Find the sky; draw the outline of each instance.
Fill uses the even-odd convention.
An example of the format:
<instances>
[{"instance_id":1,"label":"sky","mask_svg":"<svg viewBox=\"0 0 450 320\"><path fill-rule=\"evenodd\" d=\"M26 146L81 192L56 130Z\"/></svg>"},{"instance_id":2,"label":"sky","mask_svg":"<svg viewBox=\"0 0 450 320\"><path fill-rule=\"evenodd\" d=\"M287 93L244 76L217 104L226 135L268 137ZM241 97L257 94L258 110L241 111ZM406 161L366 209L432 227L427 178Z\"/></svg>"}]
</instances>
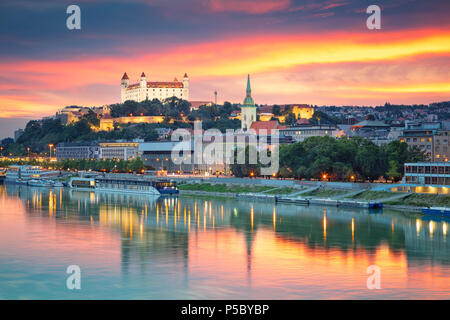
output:
<instances>
[{"instance_id":1,"label":"sky","mask_svg":"<svg viewBox=\"0 0 450 320\"><path fill-rule=\"evenodd\" d=\"M450 100L450 0L369 0L331 0L325 1L301 0L130 0L126 1L80 0L73 2L61 0L2 0L0 6L0 128L12 119L24 121L54 114L59 109L68 105L96 106L120 102L120 79L125 71L132 82L137 81L141 72L145 72L148 81L170 81L187 73L190 79L190 100L213 100L216 89L219 101L241 102L245 96L246 75L251 74L252 94L257 104L300 103L315 105L381 105L385 102L411 104ZM368 5L377 4L381 9L381 30L369 30L366 25ZM67 30L67 6L77 4L81 10L81 30ZM6 134L0 129L0 136Z\"/></svg>"}]
</instances>

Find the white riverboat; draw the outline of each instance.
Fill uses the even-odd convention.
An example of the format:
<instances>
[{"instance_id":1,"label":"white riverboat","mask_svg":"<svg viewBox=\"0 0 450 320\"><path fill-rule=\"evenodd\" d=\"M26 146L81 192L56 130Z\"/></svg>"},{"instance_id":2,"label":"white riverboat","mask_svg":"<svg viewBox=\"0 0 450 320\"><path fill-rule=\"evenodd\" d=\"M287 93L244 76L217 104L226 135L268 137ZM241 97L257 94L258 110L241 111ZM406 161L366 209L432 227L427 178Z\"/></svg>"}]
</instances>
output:
<instances>
[{"instance_id":1,"label":"white riverboat","mask_svg":"<svg viewBox=\"0 0 450 320\"><path fill-rule=\"evenodd\" d=\"M5 182L12 183L22 183L26 184L26 180L27 181L34 178L39 178L42 173L41 166L23 165L10 165L7 169L5 177Z\"/></svg>"},{"instance_id":2,"label":"white riverboat","mask_svg":"<svg viewBox=\"0 0 450 320\"><path fill-rule=\"evenodd\" d=\"M103 177L89 178L72 177L69 182L69 187L71 188L90 191L104 191L109 192L132 193L154 195L171 195L178 194L178 189L175 184L175 183L167 181L158 181L146 180L130 179L108 178Z\"/></svg>"}]
</instances>

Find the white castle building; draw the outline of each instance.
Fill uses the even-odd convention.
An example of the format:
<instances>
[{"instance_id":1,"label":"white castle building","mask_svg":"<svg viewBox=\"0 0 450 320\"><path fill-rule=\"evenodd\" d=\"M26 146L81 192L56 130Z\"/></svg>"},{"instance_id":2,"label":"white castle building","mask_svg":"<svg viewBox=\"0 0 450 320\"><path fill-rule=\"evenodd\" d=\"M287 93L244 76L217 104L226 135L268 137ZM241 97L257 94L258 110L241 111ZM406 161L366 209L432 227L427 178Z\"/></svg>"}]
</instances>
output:
<instances>
[{"instance_id":1,"label":"white castle building","mask_svg":"<svg viewBox=\"0 0 450 320\"><path fill-rule=\"evenodd\" d=\"M171 82L148 82L143 71L139 82L134 84L129 84L129 78L126 72L125 72L121 80L121 101L122 103L128 100L133 100L139 102L143 101L147 99L150 100L157 99L161 101L174 96L181 99L189 100L189 79L186 73L184 76L182 82L177 80L176 78Z\"/></svg>"}]
</instances>

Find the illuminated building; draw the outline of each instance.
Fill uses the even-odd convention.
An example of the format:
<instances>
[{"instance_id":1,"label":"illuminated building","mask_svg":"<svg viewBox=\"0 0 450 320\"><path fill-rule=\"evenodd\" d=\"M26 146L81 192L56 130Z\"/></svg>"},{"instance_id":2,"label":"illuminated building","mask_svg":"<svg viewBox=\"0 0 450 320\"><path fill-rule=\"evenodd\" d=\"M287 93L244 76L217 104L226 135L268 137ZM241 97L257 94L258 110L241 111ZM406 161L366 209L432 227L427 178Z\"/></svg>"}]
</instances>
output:
<instances>
[{"instance_id":1,"label":"illuminated building","mask_svg":"<svg viewBox=\"0 0 450 320\"><path fill-rule=\"evenodd\" d=\"M147 81L146 75L142 72L139 82L131 84L127 73L124 74L121 80L121 102L123 103L128 100L131 100L139 102L149 100L157 99L161 101L174 96L181 99L189 100L189 79L187 74L184 74L183 81L178 81L177 78L170 82L155 81L151 82Z\"/></svg>"}]
</instances>

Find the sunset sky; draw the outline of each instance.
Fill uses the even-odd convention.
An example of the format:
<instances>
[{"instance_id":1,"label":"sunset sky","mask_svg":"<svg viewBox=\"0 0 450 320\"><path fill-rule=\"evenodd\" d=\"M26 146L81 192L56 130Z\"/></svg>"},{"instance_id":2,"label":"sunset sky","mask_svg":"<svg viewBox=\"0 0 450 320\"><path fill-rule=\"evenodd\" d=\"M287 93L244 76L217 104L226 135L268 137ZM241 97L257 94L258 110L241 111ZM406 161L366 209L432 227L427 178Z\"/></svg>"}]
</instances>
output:
<instances>
[{"instance_id":1,"label":"sunset sky","mask_svg":"<svg viewBox=\"0 0 450 320\"><path fill-rule=\"evenodd\" d=\"M286 103L304 103L316 105L380 105L388 101L392 103L427 103L450 100L450 2L446 0L398 0L380 1L332 0L328 1L270 0L138 0L124 1L80 0L73 2L58 0L51 1L3 0L0 5L0 118L36 118L53 114L57 109L67 105L93 106L120 102L120 78L126 70L133 83L144 70L148 81L181 79L185 72L190 76L190 100L213 100L213 91L218 90L218 101L242 102L245 94L246 74L251 74L253 96L257 104ZM382 9L382 30L368 30L366 26L366 7L377 3ZM67 30L66 25L66 9L72 3L81 7L81 30Z\"/></svg>"}]
</instances>

